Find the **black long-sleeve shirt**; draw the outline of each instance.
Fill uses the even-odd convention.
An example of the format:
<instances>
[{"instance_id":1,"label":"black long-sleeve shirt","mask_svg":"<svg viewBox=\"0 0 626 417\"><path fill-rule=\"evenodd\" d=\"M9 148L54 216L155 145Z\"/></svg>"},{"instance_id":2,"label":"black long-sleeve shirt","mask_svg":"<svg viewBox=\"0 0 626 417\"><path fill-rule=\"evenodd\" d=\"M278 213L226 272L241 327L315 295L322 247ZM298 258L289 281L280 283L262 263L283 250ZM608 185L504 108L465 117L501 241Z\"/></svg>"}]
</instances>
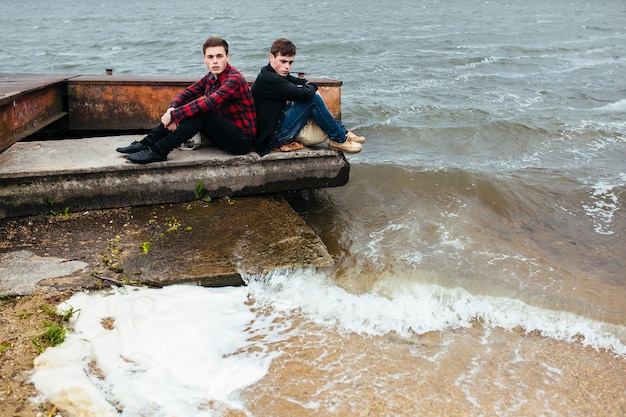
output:
<instances>
[{"instance_id":1,"label":"black long-sleeve shirt","mask_svg":"<svg viewBox=\"0 0 626 417\"><path fill-rule=\"evenodd\" d=\"M261 69L251 89L255 102L257 117L257 136L256 149L261 156L270 152L270 142L282 122L287 101L306 101L311 99L317 91L317 86L305 79L289 75L285 77L281 76L269 64Z\"/></svg>"}]
</instances>

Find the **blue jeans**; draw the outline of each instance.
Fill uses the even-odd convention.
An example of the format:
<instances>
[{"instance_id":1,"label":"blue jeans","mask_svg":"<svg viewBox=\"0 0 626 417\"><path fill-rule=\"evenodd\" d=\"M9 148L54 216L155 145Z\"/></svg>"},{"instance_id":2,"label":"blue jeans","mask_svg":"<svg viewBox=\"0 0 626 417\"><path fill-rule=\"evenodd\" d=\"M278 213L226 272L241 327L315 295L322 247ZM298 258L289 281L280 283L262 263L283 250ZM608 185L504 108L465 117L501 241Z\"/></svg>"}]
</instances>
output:
<instances>
[{"instance_id":1,"label":"blue jeans","mask_svg":"<svg viewBox=\"0 0 626 417\"><path fill-rule=\"evenodd\" d=\"M321 96L319 94L315 94L312 99L302 102L288 102L285 111L285 116L280 127L272 140L272 149L293 141L298 132L304 127L309 119L312 118L328 136L330 140L340 143L345 142L347 131L343 125L333 118Z\"/></svg>"}]
</instances>

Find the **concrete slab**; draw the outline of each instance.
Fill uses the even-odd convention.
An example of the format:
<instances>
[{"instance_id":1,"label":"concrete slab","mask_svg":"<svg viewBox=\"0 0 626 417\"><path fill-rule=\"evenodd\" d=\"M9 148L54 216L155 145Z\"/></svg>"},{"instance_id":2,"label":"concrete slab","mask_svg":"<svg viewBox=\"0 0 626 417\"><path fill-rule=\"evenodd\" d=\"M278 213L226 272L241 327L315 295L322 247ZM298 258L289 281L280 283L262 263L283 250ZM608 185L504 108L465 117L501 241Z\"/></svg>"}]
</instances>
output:
<instances>
[{"instance_id":1,"label":"concrete slab","mask_svg":"<svg viewBox=\"0 0 626 417\"><path fill-rule=\"evenodd\" d=\"M89 265L85 262L67 260L62 258L37 256L33 252L26 250L18 250L6 253L0 253L0 294L30 294L36 289L39 282L45 279L64 277L79 271L86 271Z\"/></svg>"},{"instance_id":2,"label":"concrete slab","mask_svg":"<svg viewBox=\"0 0 626 417\"><path fill-rule=\"evenodd\" d=\"M44 215L19 217L0 220L0 296L29 294L36 290L98 289L120 284L160 286L179 284L210 286L243 285L245 274L265 274L271 271L303 269L307 268L326 269L334 267L334 261L321 240L305 223L281 196L272 195L215 200L209 203L198 201L183 203L89 211L56 216Z\"/></svg>"},{"instance_id":3,"label":"concrete slab","mask_svg":"<svg viewBox=\"0 0 626 417\"><path fill-rule=\"evenodd\" d=\"M206 147L193 151L174 150L169 156L168 161L143 165L132 164L122 155L115 152L115 148L142 138L135 135L26 142L16 143L0 155L0 218L66 211L75 212L85 210L191 201L200 195L214 198L258 195L294 190L322 188L346 185L349 175L349 164L342 153L325 149L314 149L285 153L274 153L261 157L255 153L238 156L228 154L215 147Z\"/></svg>"}]
</instances>

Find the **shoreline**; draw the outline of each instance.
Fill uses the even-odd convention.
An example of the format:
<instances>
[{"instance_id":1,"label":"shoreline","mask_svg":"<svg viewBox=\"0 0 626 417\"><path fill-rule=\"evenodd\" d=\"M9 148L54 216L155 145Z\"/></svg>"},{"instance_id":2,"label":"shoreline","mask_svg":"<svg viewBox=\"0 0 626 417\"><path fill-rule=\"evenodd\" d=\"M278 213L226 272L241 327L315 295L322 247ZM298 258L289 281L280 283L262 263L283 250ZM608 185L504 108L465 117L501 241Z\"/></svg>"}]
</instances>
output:
<instances>
[{"instance_id":1,"label":"shoreline","mask_svg":"<svg viewBox=\"0 0 626 417\"><path fill-rule=\"evenodd\" d=\"M30 399L38 394L33 385L28 382L34 359L40 354L32 341L42 332L49 317L40 307L44 304L53 308L77 292L103 290L114 285L159 286L183 283L194 285L243 285L240 273L263 273L276 268L333 268L334 262L320 239L279 195L220 199L208 203L200 201L195 202L89 211L79 213L38 215L0 220L0 377L4 382L0 393L1 417L20 415L49 415L54 408L52 404L33 404ZM145 254L144 249L147 242L151 244Z\"/></svg>"}]
</instances>

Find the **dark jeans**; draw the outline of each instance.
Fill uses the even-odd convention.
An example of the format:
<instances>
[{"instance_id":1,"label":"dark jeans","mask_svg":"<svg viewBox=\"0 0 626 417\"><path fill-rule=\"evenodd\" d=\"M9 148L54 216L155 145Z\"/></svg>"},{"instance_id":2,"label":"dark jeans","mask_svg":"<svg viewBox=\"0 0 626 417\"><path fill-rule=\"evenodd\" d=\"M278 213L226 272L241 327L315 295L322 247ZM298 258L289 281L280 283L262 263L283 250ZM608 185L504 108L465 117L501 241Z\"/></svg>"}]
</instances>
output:
<instances>
[{"instance_id":1,"label":"dark jeans","mask_svg":"<svg viewBox=\"0 0 626 417\"><path fill-rule=\"evenodd\" d=\"M163 155L167 155L174 149L178 147L193 137L196 133L201 132L211 140L216 145L230 153L235 154L244 154L250 152L253 147L254 142L252 138L244 136L241 131L222 116L212 111L207 112L181 121L176 130L171 131L164 127L162 122L146 136L140 143L150 146L153 150Z\"/></svg>"}]
</instances>

